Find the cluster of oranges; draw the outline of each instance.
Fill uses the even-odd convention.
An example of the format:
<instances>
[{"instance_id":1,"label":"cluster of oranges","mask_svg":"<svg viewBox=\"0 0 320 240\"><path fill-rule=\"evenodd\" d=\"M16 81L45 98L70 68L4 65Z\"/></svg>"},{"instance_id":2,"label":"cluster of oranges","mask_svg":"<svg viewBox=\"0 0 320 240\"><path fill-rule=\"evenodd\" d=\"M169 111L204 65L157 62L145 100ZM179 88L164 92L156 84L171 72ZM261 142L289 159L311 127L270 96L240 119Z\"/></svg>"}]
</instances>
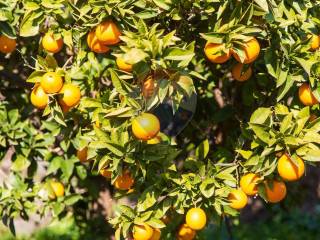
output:
<instances>
[{"instance_id":1,"label":"cluster of oranges","mask_svg":"<svg viewBox=\"0 0 320 240\"><path fill-rule=\"evenodd\" d=\"M87 43L89 47L93 52L98 53L105 53L109 51L110 49L108 46L114 45L120 42L120 37L121 33L117 26L113 21L109 20L101 23L92 30L89 33L87 37Z\"/></svg>"},{"instance_id":2,"label":"cluster of oranges","mask_svg":"<svg viewBox=\"0 0 320 240\"><path fill-rule=\"evenodd\" d=\"M185 223L181 225L177 233L177 239L180 240L190 240L194 239L196 235L196 231L202 230L206 225L207 219L206 213L205 213L203 209L199 208L191 208L187 213L185 219Z\"/></svg>"},{"instance_id":3,"label":"cluster of oranges","mask_svg":"<svg viewBox=\"0 0 320 240\"><path fill-rule=\"evenodd\" d=\"M71 83L64 83L63 79L58 73L54 72L47 72L40 78L40 83L36 83L31 93L31 103L39 109L45 109L49 102L49 94L60 94L59 103L63 111L66 112L71 108L75 106L79 103L81 96L80 90L78 86Z\"/></svg>"},{"instance_id":4,"label":"cluster of oranges","mask_svg":"<svg viewBox=\"0 0 320 240\"><path fill-rule=\"evenodd\" d=\"M14 39L12 39L4 35L1 35L0 38L0 52L6 54L12 53L16 48L16 40Z\"/></svg>"},{"instance_id":5,"label":"cluster of oranges","mask_svg":"<svg viewBox=\"0 0 320 240\"><path fill-rule=\"evenodd\" d=\"M157 136L160 131L160 123L158 118L154 115L150 113L143 113L132 120L132 131L135 137L140 140L145 141L149 144L156 144L161 141L161 137ZM129 190L133 186L134 180L131 174L128 170L124 170L122 175L117 177L114 183L114 188L122 190ZM77 156L80 162L86 162L88 159L88 147L81 148L77 152ZM105 167L99 171L101 175L109 179L111 178L112 172Z\"/></svg>"},{"instance_id":6,"label":"cluster of oranges","mask_svg":"<svg viewBox=\"0 0 320 240\"><path fill-rule=\"evenodd\" d=\"M236 189L230 192L229 196L230 206L235 209L241 209L245 207L247 203L247 196L255 196L258 192L258 185L261 183L262 179L260 176L254 173L249 173L241 177L240 182L240 189ZM279 158L277 166L277 170L280 177L285 181L296 181L302 177L305 171L305 165L302 159L298 156L295 161L286 153ZM285 198L287 191L286 186L284 182L280 180L273 180L271 181L264 181L266 199L268 202L275 203L279 202Z\"/></svg>"},{"instance_id":7,"label":"cluster of oranges","mask_svg":"<svg viewBox=\"0 0 320 240\"><path fill-rule=\"evenodd\" d=\"M242 51L244 52L244 56L243 61L235 50L226 48L225 44L220 44L207 42L204 50L205 54L209 60L213 63L224 63L230 59L231 55L239 62L235 65L234 65L231 72L234 79L238 81L245 81L249 79L252 75L252 67L244 65L246 64L250 64L258 58L260 51L260 45L256 38L253 37L248 41L242 45Z\"/></svg>"},{"instance_id":8,"label":"cluster of oranges","mask_svg":"<svg viewBox=\"0 0 320 240\"><path fill-rule=\"evenodd\" d=\"M147 224L143 223L145 224L139 225L134 225L132 233L133 237L134 240L159 240L161 236L161 232L160 229L154 228L153 228Z\"/></svg>"},{"instance_id":9,"label":"cluster of oranges","mask_svg":"<svg viewBox=\"0 0 320 240\"><path fill-rule=\"evenodd\" d=\"M131 174L128 170L125 170L122 175L118 176L115 181L114 183L114 187L117 189L122 190L128 190L133 186L134 182L134 180ZM82 149L79 149L77 152L77 156L81 163L82 162L83 163L88 161L88 148L86 147ZM108 179L111 179L112 172L105 167L106 168L101 169L99 174Z\"/></svg>"},{"instance_id":10,"label":"cluster of oranges","mask_svg":"<svg viewBox=\"0 0 320 240\"><path fill-rule=\"evenodd\" d=\"M87 43L89 47L93 52L98 53L107 53L111 49L108 47L116 44L120 42L120 39L121 33L119 29L116 24L112 21L108 20L101 23L93 29L91 30L87 36ZM126 72L132 72L133 65L126 63L123 59L118 57L116 60L116 63L119 69Z\"/></svg>"}]
</instances>

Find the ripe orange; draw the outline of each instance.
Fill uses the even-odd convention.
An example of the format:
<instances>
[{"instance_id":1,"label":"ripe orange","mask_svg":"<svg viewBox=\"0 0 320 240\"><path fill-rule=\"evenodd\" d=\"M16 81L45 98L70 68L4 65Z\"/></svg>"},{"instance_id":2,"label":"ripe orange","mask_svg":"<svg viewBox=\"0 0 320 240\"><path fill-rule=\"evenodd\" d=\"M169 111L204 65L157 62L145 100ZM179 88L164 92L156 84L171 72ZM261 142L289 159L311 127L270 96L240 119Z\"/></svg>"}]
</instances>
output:
<instances>
[{"instance_id":1,"label":"ripe orange","mask_svg":"<svg viewBox=\"0 0 320 240\"><path fill-rule=\"evenodd\" d=\"M148 240L160 240L161 236L161 230L159 229L153 229L153 234L151 238Z\"/></svg>"},{"instance_id":2,"label":"ripe orange","mask_svg":"<svg viewBox=\"0 0 320 240\"><path fill-rule=\"evenodd\" d=\"M242 63L247 64L252 62L258 58L260 51L260 47L259 43L256 38L252 38L252 39L245 43L245 44L242 48L245 54L245 57ZM232 51L232 54L235 59L239 62L241 62L241 60L237 53L234 51Z\"/></svg>"},{"instance_id":3,"label":"ripe orange","mask_svg":"<svg viewBox=\"0 0 320 240\"><path fill-rule=\"evenodd\" d=\"M297 165L293 162L287 154L283 154L279 159L277 167L279 175L283 178L282 179L289 181L293 181L297 180L303 176L305 169L305 165L303 161L299 156L297 159Z\"/></svg>"},{"instance_id":4,"label":"ripe orange","mask_svg":"<svg viewBox=\"0 0 320 240\"><path fill-rule=\"evenodd\" d=\"M299 98L302 103L306 106L311 106L319 103L318 102L318 101L314 96L312 92L308 83L303 83L299 88Z\"/></svg>"},{"instance_id":5,"label":"ripe orange","mask_svg":"<svg viewBox=\"0 0 320 240\"><path fill-rule=\"evenodd\" d=\"M240 189L235 189L231 191L228 197L228 199L230 202L230 207L231 207L238 210L243 208L247 205L248 199L246 194Z\"/></svg>"},{"instance_id":6,"label":"ripe orange","mask_svg":"<svg viewBox=\"0 0 320 240\"><path fill-rule=\"evenodd\" d=\"M96 32L95 33L98 40L104 44L109 45L113 45L118 43L119 41L120 43L120 38L121 33L118 28L116 24L109 20L99 24L96 28Z\"/></svg>"},{"instance_id":7,"label":"ripe orange","mask_svg":"<svg viewBox=\"0 0 320 240\"><path fill-rule=\"evenodd\" d=\"M244 193L250 196L252 196L258 193L258 188L257 186L260 179L259 176L253 173L249 173L241 177L240 182L240 186Z\"/></svg>"},{"instance_id":8,"label":"ripe orange","mask_svg":"<svg viewBox=\"0 0 320 240\"><path fill-rule=\"evenodd\" d=\"M114 183L115 188L122 190L127 190L131 188L134 183L134 180L131 175L129 171L125 171L123 174L123 175L118 176Z\"/></svg>"},{"instance_id":9,"label":"ripe orange","mask_svg":"<svg viewBox=\"0 0 320 240\"><path fill-rule=\"evenodd\" d=\"M106 178L110 179L112 175L112 172L106 169L101 169L100 172L101 175Z\"/></svg>"},{"instance_id":10,"label":"ripe orange","mask_svg":"<svg viewBox=\"0 0 320 240\"><path fill-rule=\"evenodd\" d=\"M98 39L95 34L95 31L93 30L88 34L87 39L87 43L89 47L93 52L100 53L105 53L109 51L110 49L98 40Z\"/></svg>"},{"instance_id":11,"label":"ripe orange","mask_svg":"<svg viewBox=\"0 0 320 240\"><path fill-rule=\"evenodd\" d=\"M50 183L50 187L51 187L54 194L54 196L50 196L50 198L55 199L53 198L60 197L64 196L64 186L61 182L53 181L51 182Z\"/></svg>"},{"instance_id":12,"label":"ripe orange","mask_svg":"<svg viewBox=\"0 0 320 240\"><path fill-rule=\"evenodd\" d=\"M201 208L193 208L189 210L188 211L186 215L186 223L191 229L196 230L200 230L204 228L206 224L207 219L206 214Z\"/></svg>"},{"instance_id":13,"label":"ripe orange","mask_svg":"<svg viewBox=\"0 0 320 240\"><path fill-rule=\"evenodd\" d=\"M311 38L310 43L310 50L313 51L317 50L320 46L320 37L319 35L311 34L307 36L309 37L307 38Z\"/></svg>"},{"instance_id":14,"label":"ripe orange","mask_svg":"<svg viewBox=\"0 0 320 240\"><path fill-rule=\"evenodd\" d=\"M230 50L226 48L224 44L220 44L212 43L207 42L204 50L205 54L209 60L210 61L213 63L223 63L229 60L230 56Z\"/></svg>"},{"instance_id":15,"label":"ripe orange","mask_svg":"<svg viewBox=\"0 0 320 240\"><path fill-rule=\"evenodd\" d=\"M62 106L63 105L70 107L73 107L77 105L80 101L81 96L80 89L78 86L70 83L65 83L59 93L62 94L63 94L59 100L59 102Z\"/></svg>"},{"instance_id":16,"label":"ripe orange","mask_svg":"<svg viewBox=\"0 0 320 240\"><path fill-rule=\"evenodd\" d=\"M36 84L33 89L31 93L31 98L30 96L31 102L36 108L43 109L46 107L49 101L49 97L48 96L40 85L41 84Z\"/></svg>"},{"instance_id":17,"label":"ripe orange","mask_svg":"<svg viewBox=\"0 0 320 240\"><path fill-rule=\"evenodd\" d=\"M190 228L187 224L183 224L179 229L177 234L178 240L193 240L196 235L196 231Z\"/></svg>"},{"instance_id":18,"label":"ripe orange","mask_svg":"<svg viewBox=\"0 0 320 240\"><path fill-rule=\"evenodd\" d=\"M45 92L51 94L59 92L63 85L63 80L61 76L54 72L46 72L42 77L40 83L41 87L43 88Z\"/></svg>"},{"instance_id":19,"label":"ripe orange","mask_svg":"<svg viewBox=\"0 0 320 240\"><path fill-rule=\"evenodd\" d=\"M240 63L237 63L232 69L232 76L235 80L240 81L245 81L249 79L252 75L252 68L250 67L248 67L246 71L243 72L243 69L244 65Z\"/></svg>"},{"instance_id":20,"label":"ripe orange","mask_svg":"<svg viewBox=\"0 0 320 240\"><path fill-rule=\"evenodd\" d=\"M159 133L160 129L160 123L158 118L154 115L150 113L142 113L141 115L137 117L132 120L132 131L135 137L139 139L139 140L143 140L145 141L153 138Z\"/></svg>"},{"instance_id":21,"label":"ripe orange","mask_svg":"<svg viewBox=\"0 0 320 240\"><path fill-rule=\"evenodd\" d=\"M145 224L141 225L134 225L133 230L133 236L134 240L150 240L150 239L152 236L154 231L149 225Z\"/></svg>"},{"instance_id":22,"label":"ripe orange","mask_svg":"<svg viewBox=\"0 0 320 240\"><path fill-rule=\"evenodd\" d=\"M279 202L285 198L287 190L286 191L286 186L284 182L281 182L274 180L272 186L273 184L272 188L268 186L270 185L265 182L266 195L267 199L268 202L275 203Z\"/></svg>"},{"instance_id":23,"label":"ripe orange","mask_svg":"<svg viewBox=\"0 0 320 240\"><path fill-rule=\"evenodd\" d=\"M152 76L150 75L149 75L144 82L142 88L142 94L146 99L150 98L153 94L155 89L155 82Z\"/></svg>"},{"instance_id":24,"label":"ripe orange","mask_svg":"<svg viewBox=\"0 0 320 240\"><path fill-rule=\"evenodd\" d=\"M118 57L116 60L116 63L119 69L126 72L132 72L132 71L133 66L132 65L125 62L124 59Z\"/></svg>"},{"instance_id":25,"label":"ripe orange","mask_svg":"<svg viewBox=\"0 0 320 240\"><path fill-rule=\"evenodd\" d=\"M61 102L60 101L60 106L63 113L65 114L72 108L68 106Z\"/></svg>"},{"instance_id":26,"label":"ripe orange","mask_svg":"<svg viewBox=\"0 0 320 240\"><path fill-rule=\"evenodd\" d=\"M3 54L7 54L13 52L16 48L16 41L17 40L13 39L6 37L8 36L2 35L0 37L0 52L5 53Z\"/></svg>"},{"instance_id":27,"label":"ripe orange","mask_svg":"<svg viewBox=\"0 0 320 240\"><path fill-rule=\"evenodd\" d=\"M77 156L81 163L82 162L86 162L87 160L87 154L88 148L86 147L80 150L77 150Z\"/></svg>"},{"instance_id":28,"label":"ripe orange","mask_svg":"<svg viewBox=\"0 0 320 240\"><path fill-rule=\"evenodd\" d=\"M63 42L62 38L56 39L54 37L52 33L46 33L43 38L42 41L42 45L45 50L51 53L57 53L61 50L63 46Z\"/></svg>"}]
</instances>

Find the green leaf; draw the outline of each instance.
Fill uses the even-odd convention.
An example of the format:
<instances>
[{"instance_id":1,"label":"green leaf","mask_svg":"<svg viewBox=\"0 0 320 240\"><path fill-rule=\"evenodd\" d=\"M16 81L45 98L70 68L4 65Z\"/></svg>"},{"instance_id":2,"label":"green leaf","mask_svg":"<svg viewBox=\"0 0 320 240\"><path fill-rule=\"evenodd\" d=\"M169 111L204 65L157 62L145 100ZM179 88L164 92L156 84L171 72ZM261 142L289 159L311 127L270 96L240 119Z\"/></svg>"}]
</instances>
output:
<instances>
[{"instance_id":1,"label":"green leaf","mask_svg":"<svg viewBox=\"0 0 320 240\"><path fill-rule=\"evenodd\" d=\"M210 148L208 139L205 139L196 149L195 153L199 160L204 160L207 156L209 152L209 150Z\"/></svg>"}]
</instances>

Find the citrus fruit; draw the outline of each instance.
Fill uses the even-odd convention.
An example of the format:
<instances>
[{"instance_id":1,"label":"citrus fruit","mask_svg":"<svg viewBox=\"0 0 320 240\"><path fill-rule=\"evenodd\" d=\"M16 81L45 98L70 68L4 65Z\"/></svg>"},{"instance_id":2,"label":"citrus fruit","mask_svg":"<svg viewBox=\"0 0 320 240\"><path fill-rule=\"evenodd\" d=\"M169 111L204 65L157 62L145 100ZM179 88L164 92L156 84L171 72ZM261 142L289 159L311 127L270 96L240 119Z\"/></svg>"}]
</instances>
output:
<instances>
[{"instance_id":1,"label":"citrus fruit","mask_svg":"<svg viewBox=\"0 0 320 240\"><path fill-rule=\"evenodd\" d=\"M242 45L242 49L244 52L244 58L243 62L241 62L241 60L237 53L235 51L231 51L233 56L237 61L242 63L246 64L250 63L254 61L258 58L260 51L260 47L259 43L256 38L252 38L252 39L245 43L243 47Z\"/></svg>"},{"instance_id":2,"label":"citrus fruit","mask_svg":"<svg viewBox=\"0 0 320 240\"><path fill-rule=\"evenodd\" d=\"M124 59L118 57L116 60L116 63L119 69L126 72L132 72L132 71L133 66L132 65L125 62Z\"/></svg>"},{"instance_id":3,"label":"citrus fruit","mask_svg":"<svg viewBox=\"0 0 320 240\"><path fill-rule=\"evenodd\" d=\"M98 53L105 53L109 51L110 49L98 40L98 39L95 34L95 32L94 30L90 32L87 37L87 43L89 47L93 52Z\"/></svg>"},{"instance_id":4,"label":"citrus fruit","mask_svg":"<svg viewBox=\"0 0 320 240\"><path fill-rule=\"evenodd\" d=\"M278 161L278 165L277 166L278 172L282 179L283 179L287 181L293 181L297 180L303 176L305 169L305 165L303 161L300 157L297 157L297 163L294 162L287 154L283 154Z\"/></svg>"},{"instance_id":5,"label":"citrus fruit","mask_svg":"<svg viewBox=\"0 0 320 240\"><path fill-rule=\"evenodd\" d=\"M16 41L17 40L13 39L6 37L8 36L2 35L0 37L0 52L5 53L3 54L7 54L13 52L16 48Z\"/></svg>"},{"instance_id":6,"label":"citrus fruit","mask_svg":"<svg viewBox=\"0 0 320 240\"><path fill-rule=\"evenodd\" d=\"M146 99L150 98L153 94L155 89L155 82L152 76L151 75L147 77L143 84L142 89L142 94Z\"/></svg>"},{"instance_id":7,"label":"citrus fruit","mask_svg":"<svg viewBox=\"0 0 320 240\"><path fill-rule=\"evenodd\" d=\"M134 183L134 180L131 175L130 172L126 171L122 174L123 175L118 176L114 183L115 188L122 190L127 190L131 188Z\"/></svg>"},{"instance_id":8,"label":"citrus fruit","mask_svg":"<svg viewBox=\"0 0 320 240\"><path fill-rule=\"evenodd\" d=\"M266 183L265 184L266 194L267 200L268 202L275 203L279 202L285 198L287 190L286 191L286 186L284 182L276 181L274 180L272 184L272 189L270 185Z\"/></svg>"},{"instance_id":9,"label":"citrus fruit","mask_svg":"<svg viewBox=\"0 0 320 240\"><path fill-rule=\"evenodd\" d=\"M113 45L118 43L119 41L120 43L120 38L121 33L118 28L116 24L110 20L104 22L99 24L96 28L96 29L95 33L98 40L104 44L109 45Z\"/></svg>"},{"instance_id":10,"label":"citrus fruit","mask_svg":"<svg viewBox=\"0 0 320 240\"><path fill-rule=\"evenodd\" d=\"M61 76L54 72L46 72L42 77L40 83L41 87L43 88L45 92L51 94L59 92L63 85L63 80Z\"/></svg>"},{"instance_id":11,"label":"citrus fruit","mask_svg":"<svg viewBox=\"0 0 320 240\"><path fill-rule=\"evenodd\" d=\"M86 146L85 148L78 150L77 151L77 156L81 163L82 162L86 162L87 160L87 153L88 149Z\"/></svg>"},{"instance_id":12,"label":"citrus fruit","mask_svg":"<svg viewBox=\"0 0 320 240\"><path fill-rule=\"evenodd\" d=\"M101 169L100 172L100 173L103 177L108 178L110 179L112 175L112 172L109 170L105 169Z\"/></svg>"},{"instance_id":13,"label":"citrus fruit","mask_svg":"<svg viewBox=\"0 0 320 240\"><path fill-rule=\"evenodd\" d=\"M51 182L50 183L50 187L51 187L54 194L54 197L51 198L61 197L64 196L64 186L61 182L53 181Z\"/></svg>"},{"instance_id":14,"label":"citrus fruit","mask_svg":"<svg viewBox=\"0 0 320 240\"><path fill-rule=\"evenodd\" d=\"M160 229L153 229L153 234L151 238L148 240L160 240L161 236L161 232Z\"/></svg>"},{"instance_id":15,"label":"citrus fruit","mask_svg":"<svg viewBox=\"0 0 320 240\"><path fill-rule=\"evenodd\" d=\"M206 217L206 213L200 208L193 208L189 210L188 211L186 215L186 224L191 228L194 230L200 230L204 228L206 224L207 219Z\"/></svg>"},{"instance_id":16,"label":"citrus fruit","mask_svg":"<svg viewBox=\"0 0 320 240\"><path fill-rule=\"evenodd\" d=\"M59 98L59 102L62 106L63 105L70 107L73 107L77 105L80 101L81 96L80 89L78 86L70 83L65 83L59 93L63 95Z\"/></svg>"},{"instance_id":17,"label":"citrus fruit","mask_svg":"<svg viewBox=\"0 0 320 240\"><path fill-rule=\"evenodd\" d=\"M314 96L312 92L308 83L303 83L299 88L299 93L298 91L300 101L306 106L311 106L319 103L318 102L318 101Z\"/></svg>"},{"instance_id":18,"label":"citrus fruit","mask_svg":"<svg viewBox=\"0 0 320 240\"><path fill-rule=\"evenodd\" d=\"M49 97L48 96L40 85L41 84L36 84L33 89L31 93L31 97L30 98L31 102L36 108L43 109L46 107L49 101Z\"/></svg>"},{"instance_id":19,"label":"citrus fruit","mask_svg":"<svg viewBox=\"0 0 320 240\"><path fill-rule=\"evenodd\" d=\"M228 197L228 199L230 202L230 207L235 208L233 209L238 209L238 210L243 208L247 205L248 199L246 194L240 189L235 189L231 191Z\"/></svg>"},{"instance_id":20,"label":"citrus fruit","mask_svg":"<svg viewBox=\"0 0 320 240\"><path fill-rule=\"evenodd\" d=\"M141 115L137 117L132 120L132 131L134 135L137 139L144 140L148 140L153 138L159 133L160 129L160 123L158 118L154 115L150 113L142 113Z\"/></svg>"},{"instance_id":21,"label":"citrus fruit","mask_svg":"<svg viewBox=\"0 0 320 240\"><path fill-rule=\"evenodd\" d=\"M240 81L245 81L249 79L252 75L252 69L253 68L249 67L243 72L244 65L240 63L237 63L232 69L232 76L235 80Z\"/></svg>"},{"instance_id":22,"label":"citrus fruit","mask_svg":"<svg viewBox=\"0 0 320 240\"><path fill-rule=\"evenodd\" d=\"M241 177L240 182L240 186L244 193L250 196L254 195L258 193L258 188L257 186L260 179L259 176L253 173L249 173Z\"/></svg>"},{"instance_id":23,"label":"citrus fruit","mask_svg":"<svg viewBox=\"0 0 320 240\"><path fill-rule=\"evenodd\" d=\"M46 33L43 38L42 41L42 45L45 50L51 53L57 53L61 50L63 46L63 42L62 38L56 39L54 37L52 33Z\"/></svg>"},{"instance_id":24,"label":"citrus fruit","mask_svg":"<svg viewBox=\"0 0 320 240\"><path fill-rule=\"evenodd\" d=\"M311 38L310 41L310 50L313 51L317 50L320 46L320 37L319 35L311 34L307 36L309 37L307 38Z\"/></svg>"},{"instance_id":25,"label":"citrus fruit","mask_svg":"<svg viewBox=\"0 0 320 240\"><path fill-rule=\"evenodd\" d=\"M206 43L204 51L206 55L210 62L215 63L223 63L229 60L230 56L230 52L229 49L226 48L224 44L208 43L210 42Z\"/></svg>"},{"instance_id":26,"label":"citrus fruit","mask_svg":"<svg viewBox=\"0 0 320 240\"><path fill-rule=\"evenodd\" d=\"M152 236L154 231L149 225L145 224L141 225L134 225L133 230L133 236L134 240L150 240L150 239Z\"/></svg>"},{"instance_id":27,"label":"citrus fruit","mask_svg":"<svg viewBox=\"0 0 320 240\"><path fill-rule=\"evenodd\" d=\"M177 234L178 240L193 240L196 235L196 231L190 228L187 224L183 224L179 229Z\"/></svg>"}]
</instances>

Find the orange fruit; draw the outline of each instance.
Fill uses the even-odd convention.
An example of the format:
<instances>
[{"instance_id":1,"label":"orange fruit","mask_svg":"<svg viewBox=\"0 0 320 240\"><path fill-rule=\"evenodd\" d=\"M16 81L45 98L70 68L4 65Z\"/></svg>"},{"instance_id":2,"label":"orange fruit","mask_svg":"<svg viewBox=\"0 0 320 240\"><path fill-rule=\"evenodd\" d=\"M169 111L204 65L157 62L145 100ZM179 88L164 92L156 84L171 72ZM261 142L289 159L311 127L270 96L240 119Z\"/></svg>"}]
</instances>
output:
<instances>
[{"instance_id":1,"label":"orange fruit","mask_svg":"<svg viewBox=\"0 0 320 240\"><path fill-rule=\"evenodd\" d=\"M2 35L0 37L0 52L5 53L3 54L7 54L13 52L16 48L16 41L17 40L13 39L6 37L8 36Z\"/></svg>"},{"instance_id":2,"label":"orange fruit","mask_svg":"<svg viewBox=\"0 0 320 240\"><path fill-rule=\"evenodd\" d=\"M200 230L204 228L206 224L207 219L206 214L201 208L193 208L189 210L188 211L186 215L186 223L191 229L196 230Z\"/></svg>"},{"instance_id":3,"label":"orange fruit","mask_svg":"<svg viewBox=\"0 0 320 240\"><path fill-rule=\"evenodd\" d=\"M134 180L131 175L130 172L127 171L122 174L123 175L118 176L114 183L115 188L122 190L127 190L131 188L134 183Z\"/></svg>"},{"instance_id":4,"label":"orange fruit","mask_svg":"<svg viewBox=\"0 0 320 240\"><path fill-rule=\"evenodd\" d=\"M237 63L237 64L233 66L232 71L232 76L235 80L240 81L245 81L249 79L252 75L252 68L250 67L248 67L246 71L243 72L243 69L244 65L240 63Z\"/></svg>"},{"instance_id":5,"label":"orange fruit","mask_svg":"<svg viewBox=\"0 0 320 240\"><path fill-rule=\"evenodd\" d=\"M36 84L33 89L31 93L31 97L30 98L31 102L36 108L43 109L46 107L49 101L49 97L48 96L40 85L41 84Z\"/></svg>"},{"instance_id":6,"label":"orange fruit","mask_svg":"<svg viewBox=\"0 0 320 240\"><path fill-rule=\"evenodd\" d=\"M93 30L88 34L87 39L87 43L89 47L93 52L100 53L105 53L109 51L110 49L99 41L95 34L95 31Z\"/></svg>"},{"instance_id":7,"label":"orange fruit","mask_svg":"<svg viewBox=\"0 0 320 240\"><path fill-rule=\"evenodd\" d=\"M63 42L62 38L56 39L54 37L52 33L46 33L43 38L42 41L42 45L45 50L51 53L57 53L61 50L63 46Z\"/></svg>"},{"instance_id":8,"label":"orange fruit","mask_svg":"<svg viewBox=\"0 0 320 240\"><path fill-rule=\"evenodd\" d=\"M148 240L160 240L161 236L161 230L159 229L153 229L153 234L151 238Z\"/></svg>"},{"instance_id":9,"label":"orange fruit","mask_svg":"<svg viewBox=\"0 0 320 240\"><path fill-rule=\"evenodd\" d=\"M308 83L303 83L299 88L299 93L298 91L300 101L306 106L311 106L319 103L318 102L318 101L314 96L312 92Z\"/></svg>"},{"instance_id":10,"label":"orange fruit","mask_svg":"<svg viewBox=\"0 0 320 240\"><path fill-rule=\"evenodd\" d=\"M241 177L240 182L240 186L243 192L248 195L251 196L252 196L258 193L258 188L257 186L260 179L259 176L253 173L249 173Z\"/></svg>"},{"instance_id":11,"label":"orange fruit","mask_svg":"<svg viewBox=\"0 0 320 240\"><path fill-rule=\"evenodd\" d=\"M41 87L43 88L45 92L51 94L59 92L63 85L63 80L61 76L54 72L46 72L42 77L40 83Z\"/></svg>"},{"instance_id":12,"label":"orange fruit","mask_svg":"<svg viewBox=\"0 0 320 240\"><path fill-rule=\"evenodd\" d=\"M313 51L317 50L320 46L320 37L319 35L311 34L307 36L309 37L307 38L311 38L310 43L310 50Z\"/></svg>"},{"instance_id":13,"label":"orange fruit","mask_svg":"<svg viewBox=\"0 0 320 240\"><path fill-rule=\"evenodd\" d=\"M142 89L142 94L146 99L150 98L153 94L155 89L155 82L152 76L151 75L147 77L143 84Z\"/></svg>"},{"instance_id":14,"label":"orange fruit","mask_svg":"<svg viewBox=\"0 0 320 240\"><path fill-rule=\"evenodd\" d=\"M278 161L277 169L279 174L281 177L283 179L287 181L295 181L301 178L303 175L305 171L305 165L303 161L300 157L297 157L297 163L293 162L287 154L283 154Z\"/></svg>"},{"instance_id":15,"label":"orange fruit","mask_svg":"<svg viewBox=\"0 0 320 240\"><path fill-rule=\"evenodd\" d=\"M126 72L132 72L132 71L133 66L132 65L125 62L124 59L118 57L116 60L116 63L119 69Z\"/></svg>"},{"instance_id":16,"label":"orange fruit","mask_svg":"<svg viewBox=\"0 0 320 240\"><path fill-rule=\"evenodd\" d=\"M87 154L88 148L86 147L80 150L77 150L77 156L81 163L82 162L86 162L87 160Z\"/></svg>"},{"instance_id":17,"label":"orange fruit","mask_svg":"<svg viewBox=\"0 0 320 240\"><path fill-rule=\"evenodd\" d=\"M229 60L230 56L230 50L226 48L224 44L220 44L212 43L207 42L204 49L205 54L211 63L223 63Z\"/></svg>"},{"instance_id":18,"label":"orange fruit","mask_svg":"<svg viewBox=\"0 0 320 240\"><path fill-rule=\"evenodd\" d=\"M238 210L243 208L247 205L248 199L246 194L240 189L233 189L229 194L228 199L230 202L230 207L231 207Z\"/></svg>"},{"instance_id":19,"label":"orange fruit","mask_svg":"<svg viewBox=\"0 0 320 240\"><path fill-rule=\"evenodd\" d=\"M54 194L55 195L50 197L53 199L57 197L61 197L64 196L64 186L61 182L53 181L51 183L50 181L50 186Z\"/></svg>"},{"instance_id":20,"label":"orange fruit","mask_svg":"<svg viewBox=\"0 0 320 240\"><path fill-rule=\"evenodd\" d=\"M118 43L119 41L120 43L120 38L121 33L118 28L116 24L110 20L109 20L99 24L96 28L96 29L95 33L98 40L104 44L109 45L113 45Z\"/></svg>"},{"instance_id":21,"label":"orange fruit","mask_svg":"<svg viewBox=\"0 0 320 240\"><path fill-rule=\"evenodd\" d=\"M106 169L102 169L101 168L100 173L103 177L108 178L110 179L112 175L112 172Z\"/></svg>"},{"instance_id":22,"label":"orange fruit","mask_svg":"<svg viewBox=\"0 0 320 240\"><path fill-rule=\"evenodd\" d=\"M245 43L242 49L244 51L245 55L245 57L242 63L246 64L250 63L254 61L258 58L260 51L260 47L259 43L256 38L252 38L252 39ZM239 62L241 62L241 60L237 53L234 51L232 51L232 54L235 59Z\"/></svg>"},{"instance_id":23,"label":"orange fruit","mask_svg":"<svg viewBox=\"0 0 320 240\"><path fill-rule=\"evenodd\" d=\"M187 224L183 224L179 229L177 235L178 240L193 240L196 235L196 231L190 228Z\"/></svg>"},{"instance_id":24,"label":"orange fruit","mask_svg":"<svg viewBox=\"0 0 320 240\"><path fill-rule=\"evenodd\" d=\"M152 236L154 231L149 225L145 224L141 225L134 225L133 230L133 239L136 240L150 240L150 239Z\"/></svg>"},{"instance_id":25,"label":"orange fruit","mask_svg":"<svg viewBox=\"0 0 320 240\"><path fill-rule=\"evenodd\" d=\"M284 182L281 182L274 180L272 186L272 188L265 182L266 195L267 199L268 202L275 203L279 202L285 198L287 190L286 191L286 186Z\"/></svg>"},{"instance_id":26,"label":"orange fruit","mask_svg":"<svg viewBox=\"0 0 320 240\"><path fill-rule=\"evenodd\" d=\"M142 113L141 115L137 117L132 120L132 131L135 137L140 140L144 140L145 141L153 138L159 133L160 129L160 123L158 118L154 115L150 113Z\"/></svg>"},{"instance_id":27,"label":"orange fruit","mask_svg":"<svg viewBox=\"0 0 320 240\"><path fill-rule=\"evenodd\" d=\"M73 107L77 105L80 101L81 95L80 88L76 85L69 83L65 83L59 93L63 95L59 98L59 103L68 107Z\"/></svg>"},{"instance_id":28,"label":"orange fruit","mask_svg":"<svg viewBox=\"0 0 320 240\"><path fill-rule=\"evenodd\" d=\"M63 113L65 114L72 108L68 106L63 103L60 102L60 106Z\"/></svg>"}]
</instances>

